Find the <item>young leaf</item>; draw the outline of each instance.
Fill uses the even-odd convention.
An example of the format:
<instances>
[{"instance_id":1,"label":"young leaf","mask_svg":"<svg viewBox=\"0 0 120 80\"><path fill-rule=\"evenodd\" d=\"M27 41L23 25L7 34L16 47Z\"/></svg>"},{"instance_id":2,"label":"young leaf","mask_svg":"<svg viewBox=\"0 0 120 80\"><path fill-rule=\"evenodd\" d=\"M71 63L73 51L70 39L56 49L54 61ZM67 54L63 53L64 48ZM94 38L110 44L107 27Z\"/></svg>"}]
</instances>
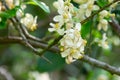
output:
<instances>
[{"instance_id":1,"label":"young leaf","mask_svg":"<svg viewBox=\"0 0 120 80\"><path fill-rule=\"evenodd\" d=\"M108 0L97 0L97 4L101 7L106 6L104 5L108 4Z\"/></svg>"},{"instance_id":2,"label":"young leaf","mask_svg":"<svg viewBox=\"0 0 120 80\"><path fill-rule=\"evenodd\" d=\"M32 1L25 3L28 4L37 5L38 6L47 13L50 13L49 7L43 2L36 0L30 0Z\"/></svg>"},{"instance_id":3,"label":"young leaf","mask_svg":"<svg viewBox=\"0 0 120 80\"><path fill-rule=\"evenodd\" d=\"M2 19L1 17L0 28L0 29L4 29L5 28L7 24L6 25L7 21L6 23L7 19L5 18Z\"/></svg>"},{"instance_id":4,"label":"young leaf","mask_svg":"<svg viewBox=\"0 0 120 80\"><path fill-rule=\"evenodd\" d=\"M7 19L11 18L15 16L17 11L19 8L17 5L15 8L1 12L0 13L1 22L0 23L0 29L2 29L6 28Z\"/></svg>"},{"instance_id":5,"label":"young leaf","mask_svg":"<svg viewBox=\"0 0 120 80\"><path fill-rule=\"evenodd\" d=\"M15 16L17 11L19 8L17 7L14 8L3 12L0 12L0 17L5 18L11 18Z\"/></svg>"},{"instance_id":6,"label":"young leaf","mask_svg":"<svg viewBox=\"0 0 120 80\"><path fill-rule=\"evenodd\" d=\"M90 33L90 29L92 22L93 21L89 21L83 25L81 30L81 34L83 38L86 38L89 33Z\"/></svg>"}]
</instances>

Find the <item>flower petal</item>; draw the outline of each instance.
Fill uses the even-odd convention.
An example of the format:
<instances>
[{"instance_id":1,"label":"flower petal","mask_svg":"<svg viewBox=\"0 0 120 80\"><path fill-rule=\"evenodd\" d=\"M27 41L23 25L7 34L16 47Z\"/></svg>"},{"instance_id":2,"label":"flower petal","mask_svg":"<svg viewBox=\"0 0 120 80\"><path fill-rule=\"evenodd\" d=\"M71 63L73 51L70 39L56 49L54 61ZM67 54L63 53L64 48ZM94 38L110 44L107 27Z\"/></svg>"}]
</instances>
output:
<instances>
[{"instance_id":1,"label":"flower petal","mask_svg":"<svg viewBox=\"0 0 120 80\"><path fill-rule=\"evenodd\" d=\"M61 56L64 57L68 56L70 53L70 49L66 49L65 51L61 52Z\"/></svg>"}]
</instances>

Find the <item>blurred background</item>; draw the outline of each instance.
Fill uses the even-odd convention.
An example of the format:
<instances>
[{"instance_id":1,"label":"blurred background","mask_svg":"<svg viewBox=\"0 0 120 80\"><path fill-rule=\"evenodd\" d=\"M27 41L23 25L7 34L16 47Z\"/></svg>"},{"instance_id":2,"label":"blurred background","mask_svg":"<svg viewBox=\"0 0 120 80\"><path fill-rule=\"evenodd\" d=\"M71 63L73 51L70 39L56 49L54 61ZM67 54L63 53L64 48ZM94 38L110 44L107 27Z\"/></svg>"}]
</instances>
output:
<instances>
[{"instance_id":1,"label":"blurred background","mask_svg":"<svg viewBox=\"0 0 120 80\"><path fill-rule=\"evenodd\" d=\"M35 55L31 50L19 44L0 44L0 80L120 80L120 77L116 75L113 75L106 71L102 69L97 68L86 63L84 63L79 60L71 64L66 64L63 58L61 58L60 54L54 54L53 52L47 51L44 55L51 63L47 61L40 57ZM111 30L107 32L110 34L107 36L111 36L113 37L109 38L110 45L108 45L112 48L108 49L103 49L97 46L97 44L94 44L88 47L85 53L92 57L97 59L98 60L102 61L114 66L119 67L120 65L120 44L120 40L118 36L115 32ZM56 0L40 0L46 3L50 8L50 14L45 13L43 10L36 6L30 5L26 5L29 6L25 10L26 13L30 13L34 15L35 17L37 14L38 18L38 29L33 32L31 32L29 33L44 40L49 42L55 38L55 34L51 33L48 32L49 23L52 22L53 22L52 19L57 13L56 9L53 6L53 2ZM120 5L118 5L113 11L115 14L116 12L116 20L120 25ZM7 31L5 28L4 30L0 30L0 36L5 36L7 32L5 31ZM100 33L97 32L93 33L93 36L100 35L98 34ZM5 79L5 76L6 74L9 79ZM1 74L5 74L4 76Z\"/></svg>"}]
</instances>

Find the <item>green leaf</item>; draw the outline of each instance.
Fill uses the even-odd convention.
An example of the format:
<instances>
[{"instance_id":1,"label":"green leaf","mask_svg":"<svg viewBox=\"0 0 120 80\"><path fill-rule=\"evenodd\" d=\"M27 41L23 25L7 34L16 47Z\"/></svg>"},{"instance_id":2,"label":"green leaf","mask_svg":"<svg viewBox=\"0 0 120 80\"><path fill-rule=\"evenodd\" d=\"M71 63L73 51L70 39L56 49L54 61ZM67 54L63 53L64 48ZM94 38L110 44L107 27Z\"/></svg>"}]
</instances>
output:
<instances>
[{"instance_id":1,"label":"green leaf","mask_svg":"<svg viewBox=\"0 0 120 80\"><path fill-rule=\"evenodd\" d=\"M93 30L93 36L96 38L102 39L102 35L101 35L100 31L96 30Z\"/></svg>"},{"instance_id":2,"label":"green leaf","mask_svg":"<svg viewBox=\"0 0 120 80\"><path fill-rule=\"evenodd\" d=\"M83 38L86 38L89 33L90 33L90 29L91 27L92 21L89 21L87 22L83 25L81 30L81 34Z\"/></svg>"},{"instance_id":3,"label":"green leaf","mask_svg":"<svg viewBox=\"0 0 120 80\"><path fill-rule=\"evenodd\" d=\"M5 18L1 20L3 21L0 22L0 29L5 29L6 27L6 20L8 19Z\"/></svg>"},{"instance_id":4,"label":"green leaf","mask_svg":"<svg viewBox=\"0 0 120 80\"><path fill-rule=\"evenodd\" d=\"M97 0L97 4L101 7L106 6L104 5L108 4L108 0Z\"/></svg>"},{"instance_id":5,"label":"green leaf","mask_svg":"<svg viewBox=\"0 0 120 80\"><path fill-rule=\"evenodd\" d=\"M30 4L39 6L39 7L47 13L50 13L49 7L43 2L36 0L32 0L28 2L25 4Z\"/></svg>"},{"instance_id":6,"label":"green leaf","mask_svg":"<svg viewBox=\"0 0 120 80\"><path fill-rule=\"evenodd\" d=\"M18 6L14 8L3 12L0 12L0 17L5 18L11 18L15 16L17 11L19 8Z\"/></svg>"},{"instance_id":7,"label":"green leaf","mask_svg":"<svg viewBox=\"0 0 120 80\"><path fill-rule=\"evenodd\" d=\"M1 22L0 23L0 29L2 29L6 28L7 19L11 18L15 16L17 11L19 8L17 5L15 8L1 12L0 13Z\"/></svg>"},{"instance_id":8,"label":"green leaf","mask_svg":"<svg viewBox=\"0 0 120 80\"><path fill-rule=\"evenodd\" d=\"M46 52L45 55L46 58L51 62L53 63L50 63L43 59L42 58L38 59L38 61L37 70L41 72L51 71L57 69L59 69L63 67L65 63L64 59L59 55L54 53L48 52Z\"/></svg>"}]
</instances>

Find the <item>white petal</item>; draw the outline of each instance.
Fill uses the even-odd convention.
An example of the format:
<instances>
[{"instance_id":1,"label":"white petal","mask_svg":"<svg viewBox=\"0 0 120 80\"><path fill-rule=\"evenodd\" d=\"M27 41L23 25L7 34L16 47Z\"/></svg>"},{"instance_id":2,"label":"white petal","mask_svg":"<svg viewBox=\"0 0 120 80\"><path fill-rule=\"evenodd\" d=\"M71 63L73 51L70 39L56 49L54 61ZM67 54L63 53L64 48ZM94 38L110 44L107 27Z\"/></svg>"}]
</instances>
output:
<instances>
[{"instance_id":1,"label":"white petal","mask_svg":"<svg viewBox=\"0 0 120 80\"><path fill-rule=\"evenodd\" d=\"M55 31L55 28L48 28L48 31L52 32Z\"/></svg>"},{"instance_id":2,"label":"white petal","mask_svg":"<svg viewBox=\"0 0 120 80\"><path fill-rule=\"evenodd\" d=\"M72 40L70 39L66 39L65 42L66 45L70 47L72 47L74 45Z\"/></svg>"},{"instance_id":3,"label":"white petal","mask_svg":"<svg viewBox=\"0 0 120 80\"><path fill-rule=\"evenodd\" d=\"M76 47L80 47L82 43L82 41L78 41L76 45Z\"/></svg>"},{"instance_id":4,"label":"white petal","mask_svg":"<svg viewBox=\"0 0 120 80\"><path fill-rule=\"evenodd\" d=\"M105 41L107 39L106 34L105 32L103 35L103 40Z\"/></svg>"},{"instance_id":5,"label":"white petal","mask_svg":"<svg viewBox=\"0 0 120 80\"><path fill-rule=\"evenodd\" d=\"M37 17L36 15L33 21L33 24L36 24L37 22Z\"/></svg>"},{"instance_id":6,"label":"white petal","mask_svg":"<svg viewBox=\"0 0 120 80\"><path fill-rule=\"evenodd\" d=\"M66 49L65 51L61 53L61 56L64 57L68 56L70 53L70 49Z\"/></svg>"},{"instance_id":7,"label":"white petal","mask_svg":"<svg viewBox=\"0 0 120 80\"><path fill-rule=\"evenodd\" d=\"M58 15L53 18L53 19L55 22L59 22L62 18L62 16L60 15Z\"/></svg>"},{"instance_id":8,"label":"white petal","mask_svg":"<svg viewBox=\"0 0 120 80\"><path fill-rule=\"evenodd\" d=\"M55 25L56 24L50 23L50 26L54 27Z\"/></svg>"},{"instance_id":9,"label":"white petal","mask_svg":"<svg viewBox=\"0 0 120 80\"><path fill-rule=\"evenodd\" d=\"M54 7L58 9L59 7L59 5L57 1L56 0L53 4Z\"/></svg>"},{"instance_id":10,"label":"white petal","mask_svg":"<svg viewBox=\"0 0 120 80\"><path fill-rule=\"evenodd\" d=\"M84 51L84 47L83 43L80 47L80 52L82 53Z\"/></svg>"},{"instance_id":11,"label":"white petal","mask_svg":"<svg viewBox=\"0 0 120 80\"><path fill-rule=\"evenodd\" d=\"M81 24L80 23L76 23L75 28L76 29L79 31L81 30Z\"/></svg>"},{"instance_id":12,"label":"white petal","mask_svg":"<svg viewBox=\"0 0 120 80\"><path fill-rule=\"evenodd\" d=\"M89 17L91 14L91 10L88 10L87 8L86 13L86 17Z\"/></svg>"},{"instance_id":13,"label":"white petal","mask_svg":"<svg viewBox=\"0 0 120 80\"><path fill-rule=\"evenodd\" d=\"M58 29L57 32L61 35L65 34L64 33L64 29Z\"/></svg>"},{"instance_id":14,"label":"white petal","mask_svg":"<svg viewBox=\"0 0 120 80\"><path fill-rule=\"evenodd\" d=\"M93 10L99 10L100 9L99 6L95 5L93 6Z\"/></svg>"},{"instance_id":15,"label":"white petal","mask_svg":"<svg viewBox=\"0 0 120 80\"><path fill-rule=\"evenodd\" d=\"M87 4L83 4L79 7L82 9L86 9L87 8Z\"/></svg>"},{"instance_id":16,"label":"white petal","mask_svg":"<svg viewBox=\"0 0 120 80\"><path fill-rule=\"evenodd\" d=\"M98 25L98 30L101 30L102 27L100 23Z\"/></svg>"},{"instance_id":17,"label":"white petal","mask_svg":"<svg viewBox=\"0 0 120 80\"><path fill-rule=\"evenodd\" d=\"M67 64L69 64L73 62L74 61L76 60L73 60L72 56L68 56L68 58L67 56L65 60Z\"/></svg>"},{"instance_id":18,"label":"white petal","mask_svg":"<svg viewBox=\"0 0 120 80\"><path fill-rule=\"evenodd\" d=\"M79 53L81 52L77 52L72 55L74 57L72 58L79 59L79 57L83 56Z\"/></svg>"}]
</instances>

